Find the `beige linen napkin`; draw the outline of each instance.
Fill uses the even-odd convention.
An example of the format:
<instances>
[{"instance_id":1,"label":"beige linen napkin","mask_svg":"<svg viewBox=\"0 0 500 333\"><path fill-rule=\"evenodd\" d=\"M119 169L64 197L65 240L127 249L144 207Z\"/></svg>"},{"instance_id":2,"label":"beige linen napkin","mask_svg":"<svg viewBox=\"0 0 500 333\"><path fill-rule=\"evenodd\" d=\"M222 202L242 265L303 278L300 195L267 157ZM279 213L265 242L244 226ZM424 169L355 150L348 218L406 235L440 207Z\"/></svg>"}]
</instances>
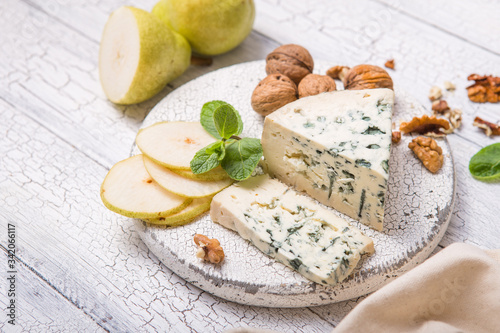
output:
<instances>
[{"instance_id":1,"label":"beige linen napkin","mask_svg":"<svg viewBox=\"0 0 500 333\"><path fill-rule=\"evenodd\" d=\"M333 333L351 332L500 332L500 250L483 250L471 245L455 243L447 247L431 258L366 298L349 313L335 329Z\"/></svg>"}]
</instances>

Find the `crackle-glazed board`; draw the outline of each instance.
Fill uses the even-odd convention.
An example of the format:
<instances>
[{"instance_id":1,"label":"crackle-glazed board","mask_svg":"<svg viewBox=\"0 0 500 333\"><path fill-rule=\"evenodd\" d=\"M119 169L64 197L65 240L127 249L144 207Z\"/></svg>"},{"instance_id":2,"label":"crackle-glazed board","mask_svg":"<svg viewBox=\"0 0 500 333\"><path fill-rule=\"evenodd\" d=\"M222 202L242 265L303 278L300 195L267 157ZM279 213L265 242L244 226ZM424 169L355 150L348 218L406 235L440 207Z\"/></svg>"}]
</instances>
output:
<instances>
[{"instance_id":1,"label":"crackle-glazed board","mask_svg":"<svg viewBox=\"0 0 500 333\"><path fill-rule=\"evenodd\" d=\"M151 225L136 219L136 229L146 245L164 264L181 277L207 292L228 300L244 304L269 307L303 307L333 303L357 297L375 291L393 279L425 260L431 253L444 235L451 216L455 193L455 172L449 144L446 139L437 139L445 156L443 168L435 175L427 171L407 147L412 136L404 136L399 144L393 145L391 153L389 187L385 212L385 228L383 232L376 231L348 218L355 225L374 240L376 254L364 258L351 276L338 286L328 287L311 282L292 270L268 257L237 234L211 221L207 213L185 226L170 228ZM254 88L265 75L265 61L256 61L232 66L209 73L185 84L169 94L153 109L144 121L143 128L160 121L198 121L202 105L211 100L223 100L233 105L241 113L244 124L243 136L260 138L264 118L253 111L250 104L250 98ZM222 265L213 265L202 261L195 256L196 248L192 238L197 232L219 240L224 249L226 256ZM406 92L395 89L396 101L393 117L395 125L427 112ZM320 62L315 65L315 73L324 73L331 64ZM135 154L139 151L134 147L131 154Z\"/></svg>"}]
</instances>

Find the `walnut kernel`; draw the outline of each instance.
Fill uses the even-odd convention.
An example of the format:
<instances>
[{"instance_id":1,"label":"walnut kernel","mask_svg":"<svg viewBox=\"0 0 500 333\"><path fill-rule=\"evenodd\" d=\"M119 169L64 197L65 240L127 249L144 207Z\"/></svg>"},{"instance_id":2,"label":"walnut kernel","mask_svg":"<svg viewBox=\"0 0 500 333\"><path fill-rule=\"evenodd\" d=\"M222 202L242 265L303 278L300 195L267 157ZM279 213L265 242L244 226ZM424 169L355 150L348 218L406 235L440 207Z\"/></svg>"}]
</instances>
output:
<instances>
[{"instance_id":1,"label":"walnut kernel","mask_svg":"<svg viewBox=\"0 0 500 333\"><path fill-rule=\"evenodd\" d=\"M486 76L482 76L475 74L473 74L468 77L468 80L472 80L476 82L467 88L468 94L469 99L474 102L481 103L489 102L492 103L496 103L500 101L500 77Z\"/></svg>"},{"instance_id":2,"label":"walnut kernel","mask_svg":"<svg viewBox=\"0 0 500 333\"><path fill-rule=\"evenodd\" d=\"M262 80L257 86L253 92L251 99L252 108L258 113L264 116L266 116L283 106L298 99L297 98L298 92L297 87L293 81L285 75L279 74L271 74Z\"/></svg>"},{"instance_id":3,"label":"walnut kernel","mask_svg":"<svg viewBox=\"0 0 500 333\"><path fill-rule=\"evenodd\" d=\"M394 59L389 59L391 60L387 60L385 64L383 65L387 68L394 70L395 68L395 63Z\"/></svg>"},{"instance_id":4,"label":"walnut kernel","mask_svg":"<svg viewBox=\"0 0 500 333\"><path fill-rule=\"evenodd\" d=\"M198 247L197 257L201 258L212 263L218 264L223 260L225 256L222 247L217 239L210 239L206 236L201 234L195 234L194 241Z\"/></svg>"},{"instance_id":5,"label":"walnut kernel","mask_svg":"<svg viewBox=\"0 0 500 333\"><path fill-rule=\"evenodd\" d=\"M450 110L450 109L447 102L444 100L434 100L432 104L432 110L436 113L440 114L444 114L445 112Z\"/></svg>"},{"instance_id":6,"label":"walnut kernel","mask_svg":"<svg viewBox=\"0 0 500 333\"><path fill-rule=\"evenodd\" d=\"M439 100L442 96L442 92L441 88L440 88L436 86L432 86L429 92L429 96L428 96L431 101Z\"/></svg>"},{"instance_id":7,"label":"walnut kernel","mask_svg":"<svg viewBox=\"0 0 500 333\"><path fill-rule=\"evenodd\" d=\"M327 75L333 79L336 80L341 80L343 83L344 81L346 76L350 69L350 67L346 66L334 66L327 70L326 75Z\"/></svg>"},{"instance_id":8,"label":"walnut kernel","mask_svg":"<svg viewBox=\"0 0 500 333\"><path fill-rule=\"evenodd\" d=\"M474 120L473 125L480 128L484 130L486 135L488 136L495 135L500 135L500 125L495 124L484 120L477 116Z\"/></svg>"},{"instance_id":9,"label":"walnut kernel","mask_svg":"<svg viewBox=\"0 0 500 333\"><path fill-rule=\"evenodd\" d=\"M408 147L413 151L422 162L427 169L433 173L435 173L442 167L444 158L442 153L442 149L438 146L435 140L431 138L419 136L411 141Z\"/></svg>"},{"instance_id":10,"label":"walnut kernel","mask_svg":"<svg viewBox=\"0 0 500 333\"><path fill-rule=\"evenodd\" d=\"M314 74L310 74L305 77L301 81L298 86L298 90L299 98L315 95L325 92L336 91L336 86L335 81L330 76Z\"/></svg>"},{"instance_id":11,"label":"walnut kernel","mask_svg":"<svg viewBox=\"0 0 500 333\"><path fill-rule=\"evenodd\" d=\"M429 136L443 136L446 134L441 130L449 130L451 126L448 120L441 118L437 118L434 116L430 116L424 115L421 117L415 117L409 122L402 122L400 125L400 130L405 134L414 132L419 134L423 134Z\"/></svg>"},{"instance_id":12,"label":"walnut kernel","mask_svg":"<svg viewBox=\"0 0 500 333\"><path fill-rule=\"evenodd\" d=\"M314 66L314 62L312 57L308 51L304 47L294 44L287 44L279 47L266 56L266 72L268 75L273 74L282 74L287 76L297 85L307 75L312 73Z\"/></svg>"},{"instance_id":13,"label":"walnut kernel","mask_svg":"<svg viewBox=\"0 0 500 333\"><path fill-rule=\"evenodd\" d=\"M398 144L401 140L401 132L399 131L392 131L392 139L391 137L392 143Z\"/></svg>"},{"instance_id":14,"label":"walnut kernel","mask_svg":"<svg viewBox=\"0 0 500 333\"><path fill-rule=\"evenodd\" d=\"M455 84L451 83L453 82L448 81L444 81L444 88L448 91L454 91L456 88Z\"/></svg>"},{"instance_id":15,"label":"walnut kernel","mask_svg":"<svg viewBox=\"0 0 500 333\"><path fill-rule=\"evenodd\" d=\"M386 88L393 89L393 82L391 78L387 72L382 68L377 66L364 64L353 67L349 71L345 79L344 86L345 84L345 89L352 90L373 89L378 88Z\"/></svg>"}]
</instances>

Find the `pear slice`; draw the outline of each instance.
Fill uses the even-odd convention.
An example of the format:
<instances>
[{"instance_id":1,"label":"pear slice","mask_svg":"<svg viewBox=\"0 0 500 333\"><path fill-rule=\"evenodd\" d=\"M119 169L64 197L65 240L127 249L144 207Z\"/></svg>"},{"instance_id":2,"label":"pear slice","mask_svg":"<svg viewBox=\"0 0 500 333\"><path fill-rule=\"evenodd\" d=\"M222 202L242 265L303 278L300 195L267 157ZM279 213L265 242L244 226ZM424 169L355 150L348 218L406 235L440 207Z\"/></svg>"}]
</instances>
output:
<instances>
[{"instance_id":1,"label":"pear slice","mask_svg":"<svg viewBox=\"0 0 500 333\"><path fill-rule=\"evenodd\" d=\"M195 180L202 181L213 181L226 179L230 178L226 171L219 166L207 172L200 174L195 174L192 172L187 170L175 169L169 169L173 172L183 177Z\"/></svg>"},{"instance_id":2,"label":"pear slice","mask_svg":"<svg viewBox=\"0 0 500 333\"><path fill-rule=\"evenodd\" d=\"M141 152L156 163L171 169L178 169L191 171L190 163L197 151L216 141L202 126L199 122L160 122L139 131L136 138L136 143Z\"/></svg>"},{"instance_id":3,"label":"pear slice","mask_svg":"<svg viewBox=\"0 0 500 333\"><path fill-rule=\"evenodd\" d=\"M190 64L191 49L189 44L184 37L170 29L159 19L155 15L140 9L132 7L121 7L111 14L104 28L99 51L99 71L101 83L104 91L109 100L118 104L132 104L141 102L152 97L164 88L166 84L184 72Z\"/></svg>"},{"instance_id":4,"label":"pear slice","mask_svg":"<svg viewBox=\"0 0 500 333\"><path fill-rule=\"evenodd\" d=\"M117 163L110 169L101 186L101 198L105 206L112 211L125 216L135 218L154 218L174 214L182 210L192 202L192 199L188 199L178 196L167 191L160 186L153 180L145 169L142 155L137 155Z\"/></svg>"},{"instance_id":5,"label":"pear slice","mask_svg":"<svg viewBox=\"0 0 500 333\"><path fill-rule=\"evenodd\" d=\"M201 198L194 199L191 204L181 211L175 214L167 216L150 219L144 219L146 222L157 225L178 226L186 224L193 220L196 217L204 213L210 209L210 206L213 196Z\"/></svg>"},{"instance_id":6,"label":"pear slice","mask_svg":"<svg viewBox=\"0 0 500 333\"><path fill-rule=\"evenodd\" d=\"M214 195L232 184L235 181L229 178L216 181L201 181L185 178L156 163L144 155L144 164L147 171L152 178L162 187L168 191L180 196L190 198L200 198Z\"/></svg>"}]
</instances>

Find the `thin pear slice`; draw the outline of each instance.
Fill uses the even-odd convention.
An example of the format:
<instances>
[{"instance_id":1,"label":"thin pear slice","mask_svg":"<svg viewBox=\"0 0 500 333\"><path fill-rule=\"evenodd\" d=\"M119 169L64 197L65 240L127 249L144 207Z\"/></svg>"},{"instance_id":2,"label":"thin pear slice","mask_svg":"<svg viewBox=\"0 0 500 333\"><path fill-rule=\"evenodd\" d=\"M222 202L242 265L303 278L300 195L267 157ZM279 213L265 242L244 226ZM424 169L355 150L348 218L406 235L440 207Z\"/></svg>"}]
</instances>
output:
<instances>
[{"instance_id":1,"label":"thin pear slice","mask_svg":"<svg viewBox=\"0 0 500 333\"><path fill-rule=\"evenodd\" d=\"M178 226L186 224L193 220L196 217L204 213L210 209L210 205L213 197L211 195L210 197L200 198L194 199L191 204L187 206L184 210L172 215L151 219L143 219L149 223L159 225L174 226Z\"/></svg>"},{"instance_id":2,"label":"thin pear slice","mask_svg":"<svg viewBox=\"0 0 500 333\"><path fill-rule=\"evenodd\" d=\"M191 171L190 162L197 151L216 141L202 126L199 122L160 122L139 131L136 138L136 143L141 152L156 163L171 169L178 169Z\"/></svg>"},{"instance_id":3,"label":"thin pear slice","mask_svg":"<svg viewBox=\"0 0 500 333\"><path fill-rule=\"evenodd\" d=\"M175 169L170 169L170 170L179 175L183 177L195 180L202 181L213 181L226 179L230 178L226 171L219 166L207 172L200 174L195 174L192 172L187 170Z\"/></svg>"},{"instance_id":4,"label":"thin pear slice","mask_svg":"<svg viewBox=\"0 0 500 333\"><path fill-rule=\"evenodd\" d=\"M168 191L183 197L194 198L200 198L214 195L235 182L231 178L215 181L199 181L190 179L183 177L160 165L145 156L144 157L144 164L147 171L152 178L162 187Z\"/></svg>"},{"instance_id":5,"label":"thin pear slice","mask_svg":"<svg viewBox=\"0 0 500 333\"><path fill-rule=\"evenodd\" d=\"M110 169L101 186L101 198L105 206L112 211L125 216L135 218L154 218L174 214L182 210L191 203L192 200L181 197L167 191L160 186L153 180L145 169L142 155L137 155L117 163Z\"/></svg>"}]
</instances>

